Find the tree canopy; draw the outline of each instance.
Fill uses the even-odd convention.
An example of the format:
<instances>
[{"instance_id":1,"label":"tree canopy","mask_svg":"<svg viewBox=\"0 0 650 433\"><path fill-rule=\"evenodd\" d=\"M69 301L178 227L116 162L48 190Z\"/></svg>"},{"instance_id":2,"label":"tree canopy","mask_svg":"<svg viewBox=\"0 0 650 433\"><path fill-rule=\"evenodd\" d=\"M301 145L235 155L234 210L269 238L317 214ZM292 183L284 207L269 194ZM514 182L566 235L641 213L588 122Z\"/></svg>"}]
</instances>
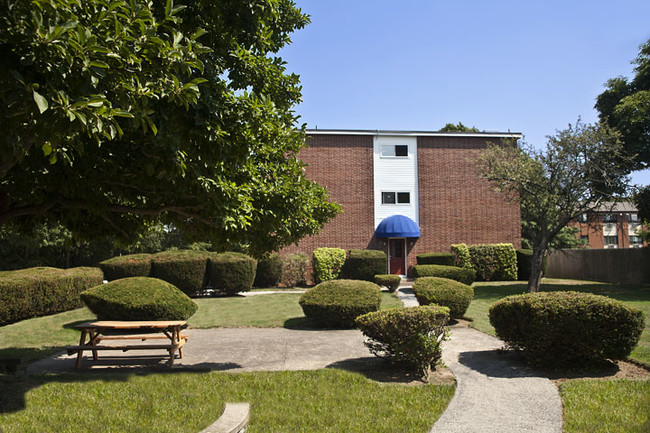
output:
<instances>
[{"instance_id":1,"label":"tree canopy","mask_svg":"<svg viewBox=\"0 0 650 433\"><path fill-rule=\"evenodd\" d=\"M515 144L489 146L479 157L479 169L482 176L492 183L496 190L504 193L511 200L520 201L522 210L526 211L525 218L533 224L529 227L533 250L531 275L528 285L528 291L537 291L541 282L543 257L552 241L566 228L568 223L582 214L597 209L604 201L615 201L627 191L628 179L626 175L629 158L623 155L624 151L616 133L605 126L585 125L579 122L574 126L570 126L549 137L545 150L541 151L530 148L523 149Z\"/></svg>"},{"instance_id":2,"label":"tree canopy","mask_svg":"<svg viewBox=\"0 0 650 433\"><path fill-rule=\"evenodd\" d=\"M188 239L210 240L218 248L244 242L256 254L281 248L319 230L341 208L328 201L327 190L304 178L304 165L297 156L304 143L304 128L296 128L297 117L291 108L302 98L298 75L287 73L284 62L276 53L290 41L290 34L310 21L291 0L196 0L180 6L169 0L15 0L0 4L0 127L3 133L0 155L0 225L11 222L28 227L45 219L58 221L82 239L116 235L127 241L157 221L180 228Z\"/></svg>"},{"instance_id":3,"label":"tree canopy","mask_svg":"<svg viewBox=\"0 0 650 433\"><path fill-rule=\"evenodd\" d=\"M620 132L625 149L630 155L637 155L630 170L642 169L650 167L650 40L640 46L638 57L631 63L636 65L634 69L636 75L630 80L625 77L617 77L609 80L606 84L606 90L598 96L595 107L598 111L601 120Z\"/></svg>"},{"instance_id":4,"label":"tree canopy","mask_svg":"<svg viewBox=\"0 0 650 433\"><path fill-rule=\"evenodd\" d=\"M440 132L479 132L479 130L475 127L474 126L470 127L466 126L462 122L458 122L458 124L448 123L443 127L440 130Z\"/></svg>"}]
</instances>

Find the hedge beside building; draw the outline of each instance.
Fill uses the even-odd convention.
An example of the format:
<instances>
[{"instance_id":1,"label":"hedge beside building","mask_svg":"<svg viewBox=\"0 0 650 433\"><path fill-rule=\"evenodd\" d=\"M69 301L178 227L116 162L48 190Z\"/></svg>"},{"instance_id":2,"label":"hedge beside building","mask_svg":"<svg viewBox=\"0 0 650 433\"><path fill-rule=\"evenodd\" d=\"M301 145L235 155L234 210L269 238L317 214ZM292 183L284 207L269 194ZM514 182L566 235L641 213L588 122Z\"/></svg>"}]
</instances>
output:
<instances>
[{"instance_id":1,"label":"hedge beside building","mask_svg":"<svg viewBox=\"0 0 650 433\"><path fill-rule=\"evenodd\" d=\"M78 308L83 305L79 295L82 291L102 283L103 277L102 271L98 268L84 267L61 269L45 267L0 272L0 325L4 325L35 317L53 314Z\"/></svg>"},{"instance_id":2,"label":"hedge beside building","mask_svg":"<svg viewBox=\"0 0 650 433\"><path fill-rule=\"evenodd\" d=\"M345 279L363 280L373 282L375 275L386 274L387 270L387 256L385 252L376 250L370 250L354 249L349 251L349 254L345 262L341 273Z\"/></svg>"}]
</instances>

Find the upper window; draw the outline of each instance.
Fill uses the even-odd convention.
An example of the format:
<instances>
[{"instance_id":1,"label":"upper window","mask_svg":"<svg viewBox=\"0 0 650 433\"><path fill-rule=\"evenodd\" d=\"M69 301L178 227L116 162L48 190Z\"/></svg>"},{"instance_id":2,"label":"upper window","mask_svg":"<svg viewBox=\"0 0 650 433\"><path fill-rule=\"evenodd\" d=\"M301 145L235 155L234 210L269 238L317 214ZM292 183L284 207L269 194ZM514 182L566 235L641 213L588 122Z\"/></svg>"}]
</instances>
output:
<instances>
[{"instance_id":1,"label":"upper window","mask_svg":"<svg viewBox=\"0 0 650 433\"><path fill-rule=\"evenodd\" d=\"M382 204L410 204L410 192L382 192Z\"/></svg>"},{"instance_id":2,"label":"upper window","mask_svg":"<svg viewBox=\"0 0 650 433\"><path fill-rule=\"evenodd\" d=\"M399 157L403 158L408 157L408 145L381 145L381 157Z\"/></svg>"},{"instance_id":3,"label":"upper window","mask_svg":"<svg viewBox=\"0 0 650 433\"><path fill-rule=\"evenodd\" d=\"M617 215L615 214L611 214L604 214L603 217L603 222L617 222Z\"/></svg>"},{"instance_id":4,"label":"upper window","mask_svg":"<svg viewBox=\"0 0 650 433\"><path fill-rule=\"evenodd\" d=\"M639 218L637 213L631 213L629 214L628 215L628 221L631 222L639 222Z\"/></svg>"},{"instance_id":5,"label":"upper window","mask_svg":"<svg viewBox=\"0 0 650 433\"><path fill-rule=\"evenodd\" d=\"M582 214L580 214L577 219L578 219L579 223L580 222L586 223L587 221L587 214L585 213Z\"/></svg>"}]
</instances>

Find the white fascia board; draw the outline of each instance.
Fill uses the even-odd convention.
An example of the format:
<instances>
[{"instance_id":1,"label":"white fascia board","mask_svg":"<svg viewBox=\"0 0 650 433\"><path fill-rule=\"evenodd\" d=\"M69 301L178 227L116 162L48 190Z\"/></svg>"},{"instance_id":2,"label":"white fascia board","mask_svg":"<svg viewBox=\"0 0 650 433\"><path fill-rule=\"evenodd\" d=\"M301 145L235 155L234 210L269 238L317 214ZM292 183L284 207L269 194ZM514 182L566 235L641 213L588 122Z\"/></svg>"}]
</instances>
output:
<instances>
[{"instance_id":1,"label":"white fascia board","mask_svg":"<svg viewBox=\"0 0 650 433\"><path fill-rule=\"evenodd\" d=\"M427 136L450 137L476 137L515 138L519 139L523 137L523 133L511 132L459 132L455 133L424 131L392 131L388 130L384 131L380 130L332 130L308 129L305 131L307 135L351 135L374 136L403 136L408 137Z\"/></svg>"}]
</instances>

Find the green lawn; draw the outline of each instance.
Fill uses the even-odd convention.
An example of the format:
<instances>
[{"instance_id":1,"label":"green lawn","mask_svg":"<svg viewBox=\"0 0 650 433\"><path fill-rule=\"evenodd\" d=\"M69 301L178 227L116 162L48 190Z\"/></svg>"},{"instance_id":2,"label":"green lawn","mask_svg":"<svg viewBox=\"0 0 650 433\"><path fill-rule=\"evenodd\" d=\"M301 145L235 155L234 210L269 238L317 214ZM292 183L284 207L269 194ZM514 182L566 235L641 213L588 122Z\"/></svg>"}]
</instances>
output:
<instances>
[{"instance_id":1,"label":"green lawn","mask_svg":"<svg viewBox=\"0 0 650 433\"><path fill-rule=\"evenodd\" d=\"M595 432L609 432L644 433L650 431L650 381L637 381L617 380L613 381L591 380L576 380L563 383L560 388L565 414L565 432L570 433Z\"/></svg>"},{"instance_id":2,"label":"green lawn","mask_svg":"<svg viewBox=\"0 0 650 433\"><path fill-rule=\"evenodd\" d=\"M444 410L454 394L454 387L430 385L415 386L389 385L371 381L359 374L333 369L315 371L265 372L230 374L221 372L131 375L0 376L1 399L0 423L3 433L54 432L198 432L218 418L226 402L251 402L251 417L247 432L396 432L427 432Z\"/></svg>"},{"instance_id":3,"label":"green lawn","mask_svg":"<svg viewBox=\"0 0 650 433\"><path fill-rule=\"evenodd\" d=\"M643 311L646 318L646 325L638 345L631 354L630 358L650 365L650 286L646 285L641 286L619 285L586 281L551 279L543 279L541 291L576 291L587 292L611 297L623 301L628 304ZM486 333L494 335L494 330L489 322L488 315L489 307L498 300L509 295L524 293L527 285L523 282L478 282L473 284L475 293L474 298L466 313L466 317L471 318L473 327Z\"/></svg>"},{"instance_id":4,"label":"green lawn","mask_svg":"<svg viewBox=\"0 0 650 433\"><path fill-rule=\"evenodd\" d=\"M301 308L298 304L300 294L273 294L248 297L200 298L194 300L199 306L197 313L188 320L189 326L196 328L231 327L302 327L309 326L309 321L305 318ZM31 319L5 326L0 328L0 358L22 358L26 363L42 358L58 351L63 346L78 343L79 332L73 328L75 324L95 319L94 315L86 308L79 309L50 316ZM399 299L393 294L382 292L382 309L401 306Z\"/></svg>"}]
</instances>

